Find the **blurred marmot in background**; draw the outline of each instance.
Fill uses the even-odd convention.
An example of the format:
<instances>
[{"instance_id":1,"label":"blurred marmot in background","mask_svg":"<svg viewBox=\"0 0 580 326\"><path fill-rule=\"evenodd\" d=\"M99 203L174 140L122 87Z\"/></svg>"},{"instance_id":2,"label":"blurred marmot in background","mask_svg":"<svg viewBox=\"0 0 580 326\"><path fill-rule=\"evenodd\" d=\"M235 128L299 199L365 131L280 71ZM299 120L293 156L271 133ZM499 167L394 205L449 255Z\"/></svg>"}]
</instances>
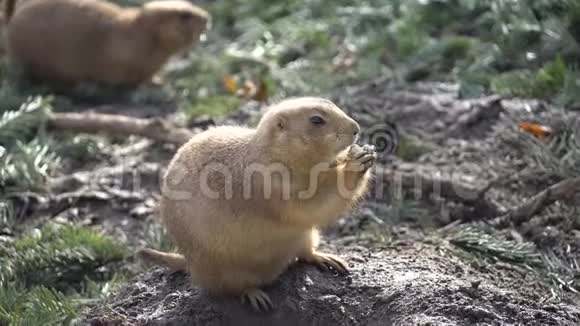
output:
<instances>
[{"instance_id":1,"label":"blurred marmot in background","mask_svg":"<svg viewBox=\"0 0 580 326\"><path fill-rule=\"evenodd\" d=\"M150 81L171 56L187 49L194 45L207 28L209 15L206 11L184 0L156 0L146 3L140 7L129 7L125 8L103 0L26 0L14 10L15 0L5 0L6 34L6 47L10 60L23 68L24 73L33 79L65 83L94 82L112 85L124 85L131 86Z\"/></svg>"}]
</instances>

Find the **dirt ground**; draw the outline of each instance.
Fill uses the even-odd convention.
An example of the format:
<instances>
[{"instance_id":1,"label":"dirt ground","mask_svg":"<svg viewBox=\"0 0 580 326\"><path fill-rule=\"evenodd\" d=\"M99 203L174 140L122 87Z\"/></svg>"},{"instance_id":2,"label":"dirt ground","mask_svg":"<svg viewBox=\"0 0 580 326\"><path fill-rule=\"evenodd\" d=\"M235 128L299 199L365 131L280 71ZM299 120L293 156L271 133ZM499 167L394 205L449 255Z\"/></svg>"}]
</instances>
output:
<instances>
[{"instance_id":1,"label":"dirt ground","mask_svg":"<svg viewBox=\"0 0 580 326\"><path fill-rule=\"evenodd\" d=\"M569 305L545 303L547 291L533 278L507 272L482 272L452 257L441 255L435 247L426 245L400 246L375 250L353 245L332 248L351 263L351 274L345 277L323 273L310 266L294 266L277 283L266 289L276 306L274 313L261 315L252 311L235 299L211 298L192 286L187 276L159 269L143 274L111 300L91 313L90 325L325 325L554 325L574 325L580 322L580 309Z\"/></svg>"},{"instance_id":2,"label":"dirt ground","mask_svg":"<svg viewBox=\"0 0 580 326\"><path fill-rule=\"evenodd\" d=\"M210 298L191 285L186 275L157 268L141 274L116 294L91 308L84 321L92 325L471 325L580 325L580 297L573 291L554 292L553 284L527 268L525 263L517 265L498 260L484 263L477 259L456 255L459 249L448 239L437 234L439 228L454 221L467 223L492 219L553 183L553 180L520 178L523 161L498 136L519 120L534 116L552 120L556 114L547 112L545 103L490 97L474 100L460 100L457 85L441 83L400 84L387 80L378 80L349 88L332 98L362 125L363 133L362 142L373 143L379 148L379 162L376 171L382 171L368 200L326 232L324 247L349 261L352 273L346 277L323 273L310 266L294 266L276 283L266 289L277 307L272 314L258 315L232 298ZM68 165L68 174L51 182L52 192L48 195L19 194L24 213L32 216L22 228L38 225L49 219L63 219L100 229L135 248L145 245L155 221L160 177L176 147L133 137L118 142L101 160L80 166ZM566 248L574 260L580 246L580 226L562 218L555 220L546 214L507 232L514 238L533 242L540 248ZM468 191L485 189L477 199L425 192L421 197L410 200L408 189L403 189L403 206L395 210L394 183L386 177L395 173L416 173L422 171L431 176L449 176ZM214 124L253 124L260 115L260 105L249 102L232 115L222 118L199 117L190 127L198 131ZM103 107L93 108L97 111L139 116L172 116L172 108ZM401 147L403 139L413 140L415 148L408 145L406 155L414 157L406 162L390 153L389 146L396 137ZM578 120L578 113L566 113L566 119Z\"/></svg>"}]
</instances>

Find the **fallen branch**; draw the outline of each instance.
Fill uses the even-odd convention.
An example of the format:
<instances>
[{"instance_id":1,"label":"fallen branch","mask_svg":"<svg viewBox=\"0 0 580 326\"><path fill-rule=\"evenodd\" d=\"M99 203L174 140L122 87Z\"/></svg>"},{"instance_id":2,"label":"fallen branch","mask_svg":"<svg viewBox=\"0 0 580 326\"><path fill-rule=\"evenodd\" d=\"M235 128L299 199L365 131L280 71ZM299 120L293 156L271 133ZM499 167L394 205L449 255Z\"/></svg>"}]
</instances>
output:
<instances>
[{"instance_id":1,"label":"fallen branch","mask_svg":"<svg viewBox=\"0 0 580 326\"><path fill-rule=\"evenodd\" d=\"M109 114L103 114L91 112L85 113L51 113L48 117L48 124L49 128L89 133L93 133L104 132L117 135L136 135L152 139L156 141L171 143L178 145L184 144L195 134L187 129L174 127L165 121L159 118L145 119Z\"/></svg>"},{"instance_id":2,"label":"fallen branch","mask_svg":"<svg viewBox=\"0 0 580 326\"><path fill-rule=\"evenodd\" d=\"M388 186L398 191L403 190L410 193L415 193L417 199L433 196L464 204L473 208L473 212L478 215L473 218L482 217L493 218L488 224L498 227L506 227L512 224L517 226L529 220L557 201L564 200L577 200L580 196L580 177L567 179L542 191L522 204L507 211L484 196L494 183L492 182L483 187L477 187L467 182L461 182L461 175L454 176L448 173L443 173L436 168L418 164L405 164L395 169L387 168L383 166L378 167L376 171L379 187Z\"/></svg>"},{"instance_id":3,"label":"fallen branch","mask_svg":"<svg viewBox=\"0 0 580 326\"><path fill-rule=\"evenodd\" d=\"M530 220L534 216L542 212L543 210L557 201L574 199L580 192L580 177L567 179L549 187L531 198L525 202L523 204L512 209L507 213L492 220L490 224L497 227L505 227L511 224L518 225Z\"/></svg>"},{"instance_id":4,"label":"fallen branch","mask_svg":"<svg viewBox=\"0 0 580 326\"><path fill-rule=\"evenodd\" d=\"M415 194L417 199L422 198L428 198L432 196L438 197L467 205L474 208L479 216L497 216L503 214L503 209L496 204L486 199L485 195L490 188L489 184L481 187L477 187L461 180L462 175L454 175L443 173L435 167L429 167L424 165L414 164L405 164L393 169L381 166L376 169L377 179L381 186L396 187L395 190L402 189Z\"/></svg>"}]
</instances>

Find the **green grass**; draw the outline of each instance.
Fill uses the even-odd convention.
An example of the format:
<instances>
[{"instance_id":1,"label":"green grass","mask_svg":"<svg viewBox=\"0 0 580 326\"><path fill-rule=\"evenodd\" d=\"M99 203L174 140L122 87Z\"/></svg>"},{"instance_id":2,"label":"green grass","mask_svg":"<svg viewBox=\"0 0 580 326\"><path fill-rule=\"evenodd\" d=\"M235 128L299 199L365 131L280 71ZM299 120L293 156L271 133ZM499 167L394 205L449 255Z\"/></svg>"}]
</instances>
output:
<instances>
[{"instance_id":1,"label":"green grass","mask_svg":"<svg viewBox=\"0 0 580 326\"><path fill-rule=\"evenodd\" d=\"M194 50L188 74L177 76L180 93L185 95L191 104L182 106L186 112L205 98L221 97L229 95L220 82L225 75L232 75L254 80L268 79L270 95L274 97L331 92L344 85L386 74L401 77L406 80L437 79L456 80L462 82L462 96L478 96L491 91L527 97L557 98L566 103L574 103L579 99L580 87L576 82L575 66L580 60L579 34L575 22L580 21L580 8L572 1L519 1L507 2L499 0L476 2L468 0L430 1L383 1L313 0L308 2L296 1L274 1L267 4L260 1L218 1L206 5L214 17L212 30L208 34L207 42ZM223 114L222 106L217 105L214 115ZM202 111L207 114L206 105Z\"/></svg>"},{"instance_id":2,"label":"green grass","mask_svg":"<svg viewBox=\"0 0 580 326\"><path fill-rule=\"evenodd\" d=\"M41 136L46 113L51 109L50 98L32 97L24 101L18 106L11 106L13 93L6 93L5 97L0 96L0 105L5 104L0 109L0 145L2 149L0 153L0 188L0 192L19 190L37 190L42 189L44 183L48 176L58 165L60 160L47 143L46 138Z\"/></svg>"},{"instance_id":3,"label":"green grass","mask_svg":"<svg viewBox=\"0 0 580 326\"><path fill-rule=\"evenodd\" d=\"M411 162L415 161L425 154L431 151L431 147L426 144L418 139L411 136L403 136L405 137L400 137L398 146L395 154L402 160Z\"/></svg>"},{"instance_id":4,"label":"green grass","mask_svg":"<svg viewBox=\"0 0 580 326\"><path fill-rule=\"evenodd\" d=\"M556 96L565 88L565 84L569 78L580 80L580 74L570 67L567 66L560 56L554 61L548 63L540 69L535 71L528 70L507 72L491 79L491 90L499 94L538 98L547 98Z\"/></svg>"},{"instance_id":5,"label":"green grass","mask_svg":"<svg viewBox=\"0 0 580 326\"><path fill-rule=\"evenodd\" d=\"M431 237L442 248L450 251L452 255L465 259L470 264L474 266L484 266L499 263L506 263L513 268L517 268L520 272L538 276L543 279L545 284L551 287L552 294L556 299L561 300L567 296L563 293L577 293L580 283L577 276L580 271L574 253L565 248L559 248L557 243L551 244L548 248L539 246L527 240L521 241L512 237L508 231L501 231L476 223L469 224L451 225L436 231ZM444 239L444 243L439 242Z\"/></svg>"},{"instance_id":6,"label":"green grass","mask_svg":"<svg viewBox=\"0 0 580 326\"><path fill-rule=\"evenodd\" d=\"M580 20L580 5L575 1L567 0L547 1L542 0L524 1L420 0L394 1L366 0L252 1L212 1L203 5L212 14L212 27L205 42L199 45L173 69L168 73L163 91L157 95L153 89L142 88L129 97L139 103L176 99L185 116L191 118L201 114L219 116L228 113L237 103L222 84L223 77L230 75L255 81L267 81L269 95L274 98L296 95L327 94L348 84L382 75L397 76L408 81L427 79L455 80L461 82L463 97L478 96L491 91L518 96L556 98L566 104L579 102L580 89L574 67L580 62L580 31L577 27ZM122 4L139 4L141 0L116 0Z\"/></svg>"},{"instance_id":7,"label":"green grass","mask_svg":"<svg viewBox=\"0 0 580 326\"><path fill-rule=\"evenodd\" d=\"M112 262L121 261L125 256L125 248L91 229L67 225L56 227L49 224L36 233L17 240L4 250L7 257L3 258L3 275L8 278L13 277L20 283L27 287L39 285L48 286L64 290L75 284L83 282L85 276L92 273ZM97 272L94 276L101 276L101 272Z\"/></svg>"},{"instance_id":8,"label":"green grass","mask_svg":"<svg viewBox=\"0 0 580 326\"><path fill-rule=\"evenodd\" d=\"M199 100L194 103L186 103L180 108L185 112L188 119L190 119L204 115L207 115L213 117L226 115L236 110L241 101L237 97L225 95L221 96L217 96L207 97Z\"/></svg>"},{"instance_id":9,"label":"green grass","mask_svg":"<svg viewBox=\"0 0 580 326\"><path fill-rule=\"evenodd\" d=\"M43 286L37 287L27 290L12 285L0 286L0 323L7 325L69 325L77 315L77 307L63 294Z\"/></svg>"},{"instance_id":10,"label":"green grass","mask_svg":"<svg viewBox=\"0 0 580 326\"><path fill-rule=\"evenodd\" d=\"M123 261L127 254L125 247L91 229L69 225L49 224L39 230L0 247L0 324L17 325L67 325L82 311L82 299L86 297L95 297L103 293L104 286L111 287L109 281L115 277L114 264Z\"/></svg>"},{"instance_id":11,"label":"green grass","mask_svg":"<svg viewBox=\"0 0 580 326\"><path fill-rule=\"evenodd\" d=\"M175 251L176 247L169 237L165 228L156 220L156 219L152 219L147 221L145 225L145 240L147 244L147 247L159 250L168 252Z\"/></svg>"}]
</instances>

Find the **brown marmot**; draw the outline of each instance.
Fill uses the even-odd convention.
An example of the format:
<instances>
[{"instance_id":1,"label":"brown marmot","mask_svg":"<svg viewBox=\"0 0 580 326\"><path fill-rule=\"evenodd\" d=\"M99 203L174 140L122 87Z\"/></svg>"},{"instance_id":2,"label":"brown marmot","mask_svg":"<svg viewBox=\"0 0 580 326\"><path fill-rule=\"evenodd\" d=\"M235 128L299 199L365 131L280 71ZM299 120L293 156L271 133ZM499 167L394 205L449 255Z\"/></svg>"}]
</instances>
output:
<instances>
[{"instance_id":1,"label":"brown marmot","mask_svg":"<svg viewBox=\"0 0 580 326\"><path fill-rule=\"evenodd\" d=\"M347 264L339 257L317 251L319 236L317 228L328 225L353 206L365 193L376 154L372 146L354 145L360 126L332 102L321 98L304 97L285 100L269 107L255 129L236 126L215 127L197 135L179 149L170 163L164 178L160 208L161 219L180 253L166 253L150 249L140 250L141 258L179 270L188 270L194 283L213 293L239 294L257 310L269 310L273 307L268 295L259 288L276 280L295 259L342 273L347 273Z\"/></svg>"},{"instance_id":2,"label":"brown marmot","mask_svg":"<svg viewBox=\"0 0 580 326\"><path fill-rule=\"evenodd\" d=\"M6 0L5 8L8 24L6 28L7 49L10 59L23 68L24 72L33 79L63 83L94 82L112 85L121 85L134 86L143 82L149 82L172 55L187 49L196 43L208 27L209 13L185 0L156 0L146 3L140 7L130 7L124 8L103 0L25 0L14 13L14 0Z\"/></svg>"}]
</instances>

